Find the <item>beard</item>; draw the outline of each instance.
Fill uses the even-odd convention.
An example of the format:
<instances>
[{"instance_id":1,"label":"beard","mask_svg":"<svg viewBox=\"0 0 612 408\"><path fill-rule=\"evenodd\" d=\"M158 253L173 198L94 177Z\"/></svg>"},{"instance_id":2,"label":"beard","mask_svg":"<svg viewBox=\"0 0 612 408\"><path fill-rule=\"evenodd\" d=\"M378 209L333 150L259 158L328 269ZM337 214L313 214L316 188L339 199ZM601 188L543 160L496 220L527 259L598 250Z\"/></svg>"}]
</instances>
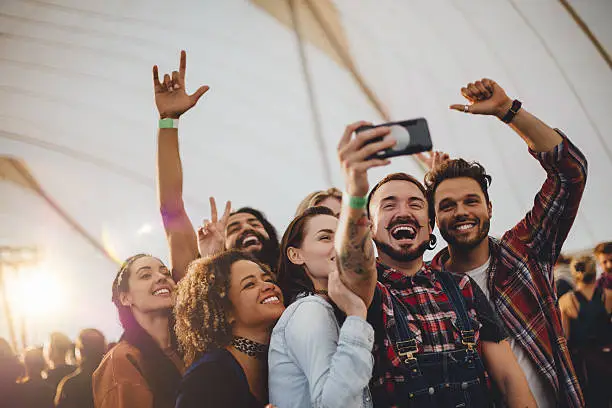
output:
<instances>
[{"instance_id":1,"label":"beard","mask_svg":"<svg viewBox=\"0 0 612 408\"><path fill-rule=\"evenodd\" d=\"M478 246L483 240L487 238L489 233L490 227L490 221L491 220L487 219L481 223L479 222L477 223L478 227L477 235L471 239L463 238L459 238L454 235L450 234L448 228L440 228L440 232L442 236L449 246L453 247L455 250L466 251L470 250ZM457 220L455 222L465 221L463 220Z\"/></svg>"},{"instance_id":2,"label":"beard","mask_svg":"<svg viewBox=\"0 0 612 408\"><path fill-rule=\"evenodd\" d=\"M410 262L415 260L423 256L424 252L429 248L429 241L425 241L419 245L413 248L407 249L401 249L399 250L394 248L390 245L374 239L377 250L387 255L393 260L397 262Z\"/></svg>"},{"instance_id":3,"label":"beard","mask_svg":"<svg viewBox=\"0 0 612 408\"><path fill-rule=\"evenodd\" d=\"M275 271L280 253L279 244L273 240L254 230L247 230L241 234L241 235L236 241L234 245L234 249L247 252L254 256L258 261L268 266L271 271ZM256 236L261 244L261 249L255 250L249 250L249 247L243 247L243 241L248 235L252 235Z\"/></svg>"}]
</instances>

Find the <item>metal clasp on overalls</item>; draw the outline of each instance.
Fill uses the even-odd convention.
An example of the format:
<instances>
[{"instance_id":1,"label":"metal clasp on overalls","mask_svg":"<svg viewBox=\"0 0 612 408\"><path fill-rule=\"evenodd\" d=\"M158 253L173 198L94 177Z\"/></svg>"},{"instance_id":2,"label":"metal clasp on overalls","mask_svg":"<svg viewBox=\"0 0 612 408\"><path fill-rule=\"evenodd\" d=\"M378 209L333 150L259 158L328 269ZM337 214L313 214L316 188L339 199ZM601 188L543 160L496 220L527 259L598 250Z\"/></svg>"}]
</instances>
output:
<instances>
[{"instance_id":1,"label":"metal clasp on overalls","mask_svg":"<svg viewBox=\"0 0 612 408\"><path fill-rule=\"evenodd\" d=\"M466 362L470 368L474 368L475 364L474 363L474 352L475 354L477 343L476 345L475 332L472 330L465 331L461 331L461 341L463 345L467 348L468 352L466 356Z\"/></svg>"},{"instance_id":2,"label":"metal clasp on overalls","mask_svg":"<svg viewBox=\"0 0 612 408\"><path fill-rule=\"evenodd\" d=\"M466 347L470 352L474 352L476 349L475 334L473 330L468 330L466 331L461 331L461 340L462 344L466 346Z\"/></svg>"},{"instance_id":3,"label":"metal clasp on overalls","mask_svg":"<svg viewBox=\"0 0 612 408\"><path fill-rule=\"evenodd\" d=\"M418 350L415 338L410 340L400 341L396 343L397 352L401 359L408 367L413 377L421 375L417 359L414 355Z\"/></svg>"}]
</instances>

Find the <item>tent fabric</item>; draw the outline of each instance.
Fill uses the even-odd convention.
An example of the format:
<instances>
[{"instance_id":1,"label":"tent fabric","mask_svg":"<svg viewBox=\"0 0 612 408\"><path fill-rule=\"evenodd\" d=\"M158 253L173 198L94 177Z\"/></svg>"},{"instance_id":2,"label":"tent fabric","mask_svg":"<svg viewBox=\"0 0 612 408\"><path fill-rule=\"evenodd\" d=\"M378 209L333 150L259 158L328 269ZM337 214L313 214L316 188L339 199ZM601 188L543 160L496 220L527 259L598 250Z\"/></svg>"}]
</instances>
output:
<instances>
[{"instance_id":1,"label":"tent fabric","mask_svg":"<svg viewBox=\"0 0 612 408\"><path fill-rule=\"evenodd\" d=\"M0 5L0 154L23 159L40 185L72 217L121 259L139 251L168 258L154 184L157 117L153 101L151 66L158 63L161 73L176 69L181 48L188 52L187 85L190 91L205 83L212 87L193 110L181 117L180 132L187 210L194 224L209 216L208 196L262 209L282 233L300 200L311 191L330 187L323 168L329 165L333 185L344 185L334 150L346 124L362 119L380 123L382 119L344 65L311 40L305 43L307 65L312 77L312 96L319 114L322 145L316 138L308 91L294 31L254 0L162 1L5 0ZM567 251L582 250L610 237L612 193L607 178L612 172L612 114L612 71L561 3L554 0L452 0L372 1L339 0L333 2L350 55L363 79L384 105L392 120L427 117L436 149L481 162L492 176L493 234L500 235L528 211L545 175L516 134L497 120L448 111L448 105L463 102L458 90L467 83L483 77L493 78L528 109L550 125L564 130L589 159L589 178L580 210L565 247ZM112 337L120 332L110 296L116 266L96 251L38 197L14 184L0 182L0 244L44 246L48 268L65 282L69 305L61 317L42 319L31 332L32 340L56 328L75 336L79 328L94 325ZM571 0L571 4L603 46L612 51L612 2ZM371 183L391 171L405 171L422 177L422 170L412 158L403 157L369 175ZM0 321L0 337L8 332Z\"/></svg>"}]
</instances>

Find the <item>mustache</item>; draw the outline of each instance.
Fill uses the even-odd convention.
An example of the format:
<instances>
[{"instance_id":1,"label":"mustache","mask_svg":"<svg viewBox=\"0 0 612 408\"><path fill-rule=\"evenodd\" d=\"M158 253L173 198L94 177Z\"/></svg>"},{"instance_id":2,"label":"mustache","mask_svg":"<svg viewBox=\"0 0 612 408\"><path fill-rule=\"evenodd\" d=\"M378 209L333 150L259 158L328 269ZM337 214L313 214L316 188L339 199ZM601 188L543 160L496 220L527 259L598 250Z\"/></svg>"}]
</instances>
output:
<instances>
[{"instance_id":1,"label":"mustache","mask_svg":"<svg viewBox=\"0 0 612 408\"><path fill-rule=\"evenodd\" d=\"M243 242L248 236L253 235L257 237L259 241L263 244L267 241L265 237L260 233L254 230L248 229L250 230L246 230L237 238L236 243L237 248L241 248L243 244Z\"/></svg>"},{"instance_id":2,"label":"mustache","mask_svg":"<svg viewBox=\"0 0 612 408\"><path fill-rule=\"evenodd\" d=\"M388 232L389 231L398 225L405 224L411 225L418 229L424 227L417 220L412 217L397 217L395 220L391 221L391 223L385 228Z\"/></svg>"}]
</instances>

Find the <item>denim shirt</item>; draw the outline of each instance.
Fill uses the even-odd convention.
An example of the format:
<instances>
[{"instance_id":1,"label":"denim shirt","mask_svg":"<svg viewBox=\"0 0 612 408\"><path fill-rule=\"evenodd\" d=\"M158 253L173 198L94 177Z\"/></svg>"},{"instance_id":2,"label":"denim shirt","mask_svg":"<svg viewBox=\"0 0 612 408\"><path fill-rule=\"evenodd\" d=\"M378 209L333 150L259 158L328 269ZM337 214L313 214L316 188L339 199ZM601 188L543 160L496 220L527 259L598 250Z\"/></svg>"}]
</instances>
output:
<instances>
[{"instance_id":1,"label":"denim shirt","mask_svg":"<svg viewBox=\"0 0 612 408\"><path fill-rule=\"evenodd\" d=\"M331 304L315 294L298 299L286 309L273 330L269 350L269 389L270 403L280 408L305 407L373 407L368 385L372 375L373 363L372 349L374 340L373 327L365 320L356 316L348 316L340 329Z\"/></svg>"}]
</instances>

